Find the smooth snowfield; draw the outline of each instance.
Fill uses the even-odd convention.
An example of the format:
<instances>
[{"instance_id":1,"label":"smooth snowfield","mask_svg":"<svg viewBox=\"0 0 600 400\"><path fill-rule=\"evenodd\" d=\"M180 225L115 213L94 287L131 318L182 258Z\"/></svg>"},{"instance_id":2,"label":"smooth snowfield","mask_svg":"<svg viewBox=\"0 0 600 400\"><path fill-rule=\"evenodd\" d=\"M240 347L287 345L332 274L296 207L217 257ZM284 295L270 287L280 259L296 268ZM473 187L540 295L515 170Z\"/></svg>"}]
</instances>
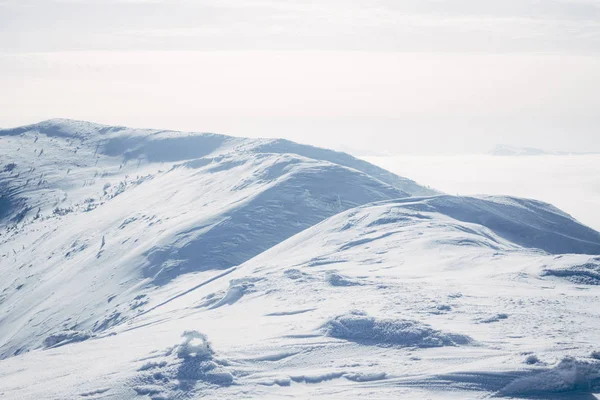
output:
<instances>
[{"instance_id":1,"label":"smooth snowfield","mask_svg":"<svg viewBox=\"0 0 600 400\"><path fill-rule=\"evenodd\" d=\"M284 142L260 141L205 135L175 133L140 131L67 121L55 121L2 133L2 164L10 166L2 174L4 209L1 242L0 359L0 399L50 399L329 398L573 398L593 399L600 389L600 234L549 204L533 200L495 196L463 197L440 195L414 183L338 154Z\"/></svg>"}]
</instances>

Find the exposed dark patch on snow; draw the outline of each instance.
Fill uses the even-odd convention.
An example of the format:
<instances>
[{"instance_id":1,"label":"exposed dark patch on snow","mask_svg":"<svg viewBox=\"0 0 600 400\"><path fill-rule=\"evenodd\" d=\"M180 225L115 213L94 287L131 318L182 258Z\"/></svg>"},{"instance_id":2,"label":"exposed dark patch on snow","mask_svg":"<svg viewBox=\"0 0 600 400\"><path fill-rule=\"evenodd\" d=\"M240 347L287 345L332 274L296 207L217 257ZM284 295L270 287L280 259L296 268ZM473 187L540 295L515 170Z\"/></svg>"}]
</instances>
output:
<instances>
[{"instance_id":1,"label":"exposed dark patch on snow","mask_svg":"<svg viewBox=\"0 0 600 400\"><path fill-rule=\"evenodd\" d=\"M119 313L121 312L113 311L110 315L102 320L99 320L95 322L92 328L92 332L101 332L113 326L117 325L122 322L126 318Z\"/></svg>"},{"instance_id":2,"label":"exposed dark patch on snow","mask_svg":"<svg viewBox=\"0 0 600 400\"><path fill-rule=\"evenodd\" d=\"M69 251L65 254L65 258L70 258L83 251L88 248L89 244L88 244L87 240L85 240L81 242L78 241L80 240L75 240L71 245Z\"/></svg>"},{"instance_id":3,"label":"exposed dark patch on snow","mask_svg":"<svg viewBox=\"0 0 600 400\"><path fill-rule=\"evenodd\" d=\"M129 307L132 311L133 310L139 309L140 313L142 311L141 307L142 307L149 303L149 300L145 294L141 294L137 296L129 303Z\"/></svg>"},{"instance_id":4,"label":"exposed dark patch on snow","mask_svg":"<svg viewBox=\"0 0 600 400\"><path fill-rule=\"evenodd\" d=\"M128 226L130 224L136 221L137 221L138 218L136 217L129 217L124 220L118 228L119 229L121 230Z\"/></svg>"},{"instance_id":5,"label":"exposed dark patch on snow","mask_svg":"<svg viewBox=\"0 0 600 400\"><path fill-rule=\"evenodd\" d=\"M434 329L429 326L417 321L397 319L380 319L369 316L362 312L354 311L349 313L332 318L323 327L324 333L328 336L368 345L388 345L405 347L434 347L464 345L471 343L472 339L465 335L445 333Z\"/></svg>"},{"instance_id":6,"label":"exposed dark patch on snow","mask_svg":"<svg viewBox=\"0 0 600 400\"><path fill-rule=\"evenodd\" d=\"M16 163L9 163L5 165L4 166L2 172L12 172L16 167L17 166Z\"/></svg>"},{"instance_id":7,"label":"exposed dark patch on snow","mask_svg":"<svg viewBox=\"0 0 600 400\"><path fill-rule=\"evenodd\" d=\"M540 364L541 362L539 358L534 354L531 354L530 356L529 354L525 360L525 363L531 365Z\"/></svg>"}]
</instances>

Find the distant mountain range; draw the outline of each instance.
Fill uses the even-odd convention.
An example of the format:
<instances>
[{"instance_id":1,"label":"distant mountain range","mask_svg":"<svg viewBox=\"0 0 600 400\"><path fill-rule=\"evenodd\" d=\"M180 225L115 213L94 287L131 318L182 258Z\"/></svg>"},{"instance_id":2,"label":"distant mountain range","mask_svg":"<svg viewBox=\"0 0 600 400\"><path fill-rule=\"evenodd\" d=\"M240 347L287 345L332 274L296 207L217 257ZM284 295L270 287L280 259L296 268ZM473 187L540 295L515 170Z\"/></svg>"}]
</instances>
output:
<instances>
[{"instance_id":1,"label":"distant mountain range","mask_svg":"<svg viewBox=\"0 0 600 400\"><path fill-rule=\"evenodd\" d=\"M575 152L553 151L548 151L537 148L531 147L521 147L501 144L496 146L488 152L488 154L498 156L528 156L551 155L581 155L600 154L597 152Z\"/></svg>"}]
</instances>

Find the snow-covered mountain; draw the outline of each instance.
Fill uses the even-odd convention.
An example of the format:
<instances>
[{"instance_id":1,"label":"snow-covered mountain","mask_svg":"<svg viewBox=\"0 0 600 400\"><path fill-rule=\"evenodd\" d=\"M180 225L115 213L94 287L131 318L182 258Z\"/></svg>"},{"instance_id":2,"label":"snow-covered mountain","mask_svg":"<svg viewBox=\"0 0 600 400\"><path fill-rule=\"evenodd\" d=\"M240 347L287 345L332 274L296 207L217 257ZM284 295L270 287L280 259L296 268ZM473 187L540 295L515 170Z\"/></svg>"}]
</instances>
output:
<instances>
[{"instance_id":1,"label":"snow-covered mountain","mask_svg":"<svg viewBox=\"0 0 600 400\"><path fill-rule=\"evenodd\" d=\"M4 271L2 299L3 326L10 329L0 331L0 356L5 357L39 346L47 336L57 330L74 328L101 332L143 309L147 293L189 273L225 269L240 264L285 239L341 211L370 202L396 198L429 191L413 182L347 155L279 140L250 140L217 135L125 129L65 120L53 120L0 133L2 140L2 232L0 252Z\"/></svg>"},{"instance_id":2,"label":"snow-covered mountain","mask_svg":"<svg viewBox=\"0 0 600 400\"><path fill-rule=\"evenodd\" d=\"M500 144L495 146L495 147L487 153L490 155L499 156L530 156L553 155L583 155L598 154L593 152L578 152L556 151L547 151L542 149L531 147L523 147Z\"/></svg>"},{"instance_id":3,"label":"snow-covered mountain","mask_svg":"<svg viewBox=\"0 0 600 400\"><path fill-rule=\"evenodd\" d=\"M20 399L58 398L132 399L334 397L401 398L479 398L491 395L525 397L600 392L600 307L600 234L546 203L509 197L457 197L444 195L345 154L279 140L242 139L218 135L130 129L63 120L55 120L1 132L0 215L0 397Z\"/></svg>"}]
</instances>

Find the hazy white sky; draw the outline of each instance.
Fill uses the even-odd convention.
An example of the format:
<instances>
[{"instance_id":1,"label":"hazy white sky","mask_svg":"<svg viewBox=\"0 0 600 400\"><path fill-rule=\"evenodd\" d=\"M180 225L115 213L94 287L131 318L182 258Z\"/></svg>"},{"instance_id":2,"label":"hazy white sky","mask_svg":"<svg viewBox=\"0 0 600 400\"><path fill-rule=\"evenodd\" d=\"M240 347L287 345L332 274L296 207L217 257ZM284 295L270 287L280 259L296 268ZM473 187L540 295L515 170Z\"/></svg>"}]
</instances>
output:
<instances>
[{"instance_id":1,"label":"hazy white sky","mask_svg":"<svg viewBox=\"0 0 600 400\"><path fill-rule=\"evenodd\" d=\"M572 151L600 151L600 0L344 0L298 1L242 0L0 0L0 126L15 126L54 117L76 118L111 124L218 132L242 136L286 137L298 141L338 148L377 152L483 152L498 142Z\"/></svg>"}]
</instances>

